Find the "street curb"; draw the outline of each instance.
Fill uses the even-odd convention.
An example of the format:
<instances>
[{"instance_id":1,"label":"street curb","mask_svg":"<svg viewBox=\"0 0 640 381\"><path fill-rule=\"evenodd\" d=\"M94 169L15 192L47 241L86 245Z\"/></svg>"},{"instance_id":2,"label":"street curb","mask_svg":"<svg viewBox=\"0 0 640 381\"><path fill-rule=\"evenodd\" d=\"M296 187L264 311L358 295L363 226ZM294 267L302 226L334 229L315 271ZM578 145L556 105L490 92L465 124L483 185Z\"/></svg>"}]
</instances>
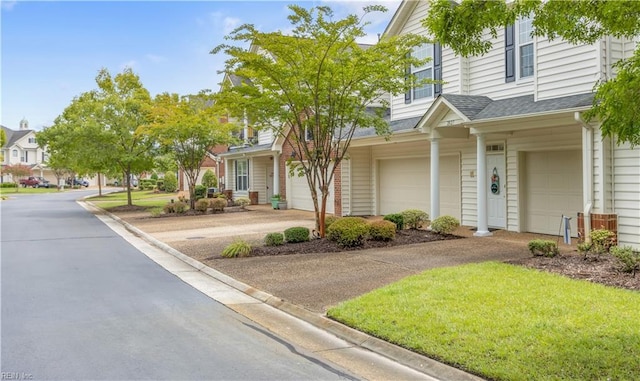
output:
<instances>
[{"instance_id":1,"label":"street curb","mask_svg":"<svg viewBox=\"0 0 640 381\"><path fill-rule=\"evenodd\" d=\"M78 201L85 203L100 213L107 216L120 224L133 234L191 266L197 270L268 305L313 325L357 346L379 354L403 365L427 375L442 380L480 381L484 379L390 343L349 327L320 314L312 312L304 308L285 301L270 294L250 286L212 268L186 255L153 237L111 213L86 200Z\"/></svg>"}]
</instances>

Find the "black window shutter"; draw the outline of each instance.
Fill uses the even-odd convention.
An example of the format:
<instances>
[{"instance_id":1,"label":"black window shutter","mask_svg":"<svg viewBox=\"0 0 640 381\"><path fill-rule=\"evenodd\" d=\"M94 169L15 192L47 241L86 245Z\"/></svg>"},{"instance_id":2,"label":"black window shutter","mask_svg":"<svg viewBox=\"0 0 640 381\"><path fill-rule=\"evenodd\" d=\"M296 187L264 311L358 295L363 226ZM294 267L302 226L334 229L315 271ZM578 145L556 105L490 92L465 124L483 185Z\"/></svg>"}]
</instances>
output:
<instances>
[{"instance_id":1,"label":"black window shutter","mask_svg":"<svg viewBox=\"0 0 640 381\"><path fill-rule=\"evenodd\" d=\"M511 82L515 81L515 30L514 25L508 25L505 29L505 82Z\"/></svg>"},{"instance_id":2,"label":"black window shutter","mask_svg":"<svg viewBox=\"0 0 640 381\"><path fill-rule=\"evenodd\" d=\"M405 82L406 84L410 84L411 80L411 66L412 65L408 64L405 67ZM405 104L407 104L411 103L411 95L412 89L408 88L405 93ZM407 58L409 58L411 53L407 53Z\"/></svg>"},{"instance_id":3,"label":"black window shutter","mask_svg":"<svg viewBox=\"0 0 640 381\"><path fill-rule=\"evenodd\" d=\"M440 43L435 43L434 46L433 62L433 66L434 80L437 81L442 81L442 48ZM438 82L434 84L434 98L442 93L442 84Z\"/></svg>"}]
</instances>

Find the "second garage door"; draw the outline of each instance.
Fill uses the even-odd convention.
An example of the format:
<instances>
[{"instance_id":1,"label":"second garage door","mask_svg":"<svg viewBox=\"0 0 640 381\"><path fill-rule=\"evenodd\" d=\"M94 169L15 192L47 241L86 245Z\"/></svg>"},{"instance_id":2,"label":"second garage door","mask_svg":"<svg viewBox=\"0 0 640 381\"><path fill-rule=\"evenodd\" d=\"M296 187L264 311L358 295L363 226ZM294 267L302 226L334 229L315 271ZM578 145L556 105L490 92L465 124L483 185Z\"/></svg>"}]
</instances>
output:
<instances>
[{"instance_id":1,"label":"second garage door","mask_svg":"<svg viewBox=\"0 0 640 381\"><path fill-rule=\"evenodd\" d=\"M577 212L582 210L582 182L581 153L578 149L569 151L535 152L526 152L525 159L525 211L525 229L530 232L547 234L558 235L561 228L562 214L571 217L572 236L577 236L575 217Z\"/></svg>"},{"instance_id":2,"label":"second garage door","mask_svg":"<svg viewBox=\"0 0 640 381\"><path fill-rule=\"evenodd\" d=\"M314 211L314 207L308 183L306 177L291 176L287 176L287 198L289 199L291 207L294 209ZM334 194L333 181L329 187L330 191L326 206L326 212L333 214L334 212ZM319 204L321 199L320 191L318 191Z\"/></svg>"}]
</instances>

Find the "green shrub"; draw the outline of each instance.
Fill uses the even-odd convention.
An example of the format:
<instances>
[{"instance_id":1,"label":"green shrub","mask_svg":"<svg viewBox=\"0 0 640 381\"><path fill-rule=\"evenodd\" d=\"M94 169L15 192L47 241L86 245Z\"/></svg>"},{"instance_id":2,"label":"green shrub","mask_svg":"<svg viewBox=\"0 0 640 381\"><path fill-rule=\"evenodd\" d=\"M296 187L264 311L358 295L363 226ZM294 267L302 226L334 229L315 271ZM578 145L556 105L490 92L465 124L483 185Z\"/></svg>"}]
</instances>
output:
<instances>
[{"instance_id":1,"label":"green shrub","mask_svg":"<svg viewBox=\"0 0 640 381\"><path fill-rule=\"evenodd\" d=\"M206 213L206 212L209 207L209 200L205 198L200 198L202 199L198 199L195 204L195 210L199 211L200 212Z\"/></svg>"},{"instance_id":2,"label":"green shrub","mask_svg":"<svg viewBox=\"0 0 640 381\"><path fill-rule=\"evenodd\" d=\"M265 236L265 245L268 246L278 246L283 244L284 242L284 237L282 233L270 233Z\"/></svg>"},{"instance_id":3,"label":"green shrub","mask_svg":"<svg viewBox=\"0 0 640 381\"><path fill-rule=\"evenodd\" d=\"M178 188L178 184L176 176L176 174L170 171L165 173L164 180L164 185L165 191L171 193L176 192Z\"/></svg>"},{"instance_id":4,"label":"green shrub","mask_svg":"<svg viewBox=\"0 0 640 381\"><path fill-rule=\"evenodd\" d=\"M225 198L212 198L214 199L209 199L210 201L210 208L211 206L213 212L223 212L225 207L227 206L227 202Z\"/></svg>"},{"instance_id":5,"label":"green shrub","mask_svg":"<svg viewBox=\"0 0 640 381\"><path fill-rule=\"evenodd\" d=\"M404 220L403 215L399 213L394 213L396 214L389 214L384 216L382 220L389 221L395 224L396 228L396 230L403 230L404 228Z\"/></svg>"},{"instance_id":6,"label":"green shrub","mask_svg":"<svg viewBox=\"0 0 640 381\"><path fill-rule=\"evenodd\" d=\"M556 243L552 241L548 240L538 239L534 239L536 240L531 240L528 244L528 248L531 253L535 256L539 256L554 257L559 253Z\"/></svg>"},{"instance_id":7,"label":"green shrub","mask_svg":"<svg viewBox=\"0 0 640 381\"><path fill-rule=\"evenodd\" d=\"M150 209L149 210L149 211L152 217L159 217L161 214L163 210L163 208L159 207L155 207Z\"/></svg>"},{"instance_id":8,"label":"green shrub","mask_svg":"<svg viewBox=\"0 0 640 381\"><path fill-rule=\"evenodd\" d=\"M340 217L334 216L328 216L326 217L325 218L325 231L334 223L340 219Z\"/></svg>"},{"instance_id":9,"label":"green shrub","mask_svg":"<svg viewBox=\"0 0 640 381\"><path fill-rule=\"evenodd\" d=\"M284 231L284 238L286 242L292 243L305 242L310 240L309 236L310 232L308 228L304 227L292 227Z\"/></svg>"},{"instance_id":10,"label":"green shrub","mask_svg":"<svg viewBox=\"0 0 640 381\"><path fill-rule=\"evenodd\" d=\"M236 206L240 206L242 208L247 207L245 206L250 205L251 202L249 198L243 197L238 197L234 202L234 203Z\"/></svg>"},{"instance_id":11,"label":"green shrub","mask_svg":"<svg viewBox=\"0 0 640 381\"><path fill-rule=\"evenodd\" d=\"M446 215L435 218L431 223L431 229L436 232L446 234L450 234L454 231L460 226L460 222L454 217Z\"/></svg>"},{"instance_id":12,"label":"green shrub","mask_svg":"<svg viewBox=\"0 0 640 381\"><path fill-rule=\"evenodd\" d=\"M13 182L9 182L5 183L2 183L0 184L0 188L13 188L17 187L17 184Z\"/></svg>"},{"instance_id":13,"label":"green shrub","mask_svg":"<svg viewBox=\"0 0 640 381\"><path fill-rule=\"evenodd\" d=\"M249 256L252 250L252 248L250 244L243 240L237 240L225 247L221 254L222 256L227 258L244 257Z\"/></svg>"},{"instance_id":14,"label":"green shrub","mask_svg":"<svg viewBox=\"0 0 640 381\"><path fill-rule=\"evenodd\" d=\"M206 187L206 188L217 187L217 179L215 174L211 169L207 169L203 175L201 182L202 185Z\"/></svg>"},{"instance_id":15,"label":"green shrub","mask_svg":"<svg viewBox=\"0 0 640 381\"><path fill-rule=\"evenodd\" d=\"M158 174L155 172L153 172L150 177L151 179L156 181L157 183L158 178Z\"/></svg>"},{"instance_id":16,"label":"green shrub","mask_svg":"<svg viewBox=\"0 0 640 381\"><path fill-rule=\"evenodd\" d=\"M165 213L169 214L174 213L175 213L176 209L175 208L175 204L173 201L164 205L163 209Z\"/></svg>"},{"instance_id":17,"label":"green shrub","mask_svg":"<svg viewBox=\"0 0 640 381\"><path fill-rule=\"evenodd\" d=\"M631 273L635 276L635 274L640 268L640 252L634 251L632 247L628 246L623 247L615 246L610 248L610 252L613 256L617 258L621 265L621 271Z\"/></svg>"},{"instance_id":18,"label":"green shrub","mask_svg":"<svg viewBox=\"0 0 640 381\"><path fill-rule=\"evenodd\" d=\"M590 236L592 243L592 251L598 254L607 253L612 246L615 246L616 234L606 229L595 229L590 232Z\"/></svg>"},{"instance_id":19,"label":"green shrub","mask_svg":"<svg viewBox=\"0 0 640 381\"><path fill-rule=\"evenodd\" d=\"M156 181L156 186L159 191L165 191L164 180L165 179L160 179Z\"/></svg>"},{"instance_id":20,"label":"green shrub","mask_svg":"<svg viewBox=\"0 0 640 381\"><path fill-rule=\"evenodd\" d=\"M188 206L187 202L179 201L174 203L175 213L180 214L186 213Z\"/></svg>"},{"instance_id":21,"label":"green shrub","mask_svg":"<svg viewBox=\"0 0 640 381\"><path fill-rule=\"evenodd\" d=\"M419 229L427 221L429 217L427 213L423 211L416 209L409 209L401 212L403 218L404 224L411 229Z\"/></svg>"},{"instance_id":22,"label":"green shrub","mask_svg":"<svg viewBox=\"0 0 640 381\"><path fill-rule=\"evenodd\" d=\"M577 248L578 252L582 253L586 255L591 249L592 247L592 243L590 242L582 242L577 244Z\"/></svg>"},{"instance_id":23,"label":"green shrub","mask_svg":"<svg viewBox=\"0 0 640 381\"><path fill-rule=\"evenodd\" d=\"M369 225L365 219L358 217L343 217L331 225L327 230L327 238L332 241L334 241L339 245L343 247L352 247L361 246L369 233Z\"/></svg>"},{"instance_id":24,"label":"green shrub","mask_svg":"<svg viewBox=\"0 0 640 381\"><path fill-rule=\"evenodd\" d=\"M194 189L195 197L196 200L204 198L206 198L207 194L207 189L205 186L201 185L196 185Z\"/></svg>"},{"instance_id":25,"label":"green shrub","mask_svg":"<svg viewBox=\"0 0 640 381\"><path fill-rule=\"evenodd\" d=\"M389 241L394 239L396 234L396 225L390 221L383 221L374 221L370 223L369 228L369 234L372 239L378 241Z\"/></svg>"}]
</instances>

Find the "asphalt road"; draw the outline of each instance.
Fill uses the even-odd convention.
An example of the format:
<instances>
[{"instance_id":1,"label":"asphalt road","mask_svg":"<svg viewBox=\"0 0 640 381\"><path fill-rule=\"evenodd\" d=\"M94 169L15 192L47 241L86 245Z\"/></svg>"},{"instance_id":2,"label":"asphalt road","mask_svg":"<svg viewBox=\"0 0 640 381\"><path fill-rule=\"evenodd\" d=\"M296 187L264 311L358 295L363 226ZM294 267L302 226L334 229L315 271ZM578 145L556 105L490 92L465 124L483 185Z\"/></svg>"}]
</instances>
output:
<instances>
[{"instance_id":1,"label":"asphalt road","mask_svg":"<svg viewBox=\"0 0 640 381\"><path fill-rule=\"evenodd\" d=\"M1 223L1 379L141 379L202 380L219 379L264 380L351 379L351 375L275 336L256 324L197 291L149 259L76 203L76 199L89 191L20 196L0 203Z\"/></svg>"}]
</instances>

